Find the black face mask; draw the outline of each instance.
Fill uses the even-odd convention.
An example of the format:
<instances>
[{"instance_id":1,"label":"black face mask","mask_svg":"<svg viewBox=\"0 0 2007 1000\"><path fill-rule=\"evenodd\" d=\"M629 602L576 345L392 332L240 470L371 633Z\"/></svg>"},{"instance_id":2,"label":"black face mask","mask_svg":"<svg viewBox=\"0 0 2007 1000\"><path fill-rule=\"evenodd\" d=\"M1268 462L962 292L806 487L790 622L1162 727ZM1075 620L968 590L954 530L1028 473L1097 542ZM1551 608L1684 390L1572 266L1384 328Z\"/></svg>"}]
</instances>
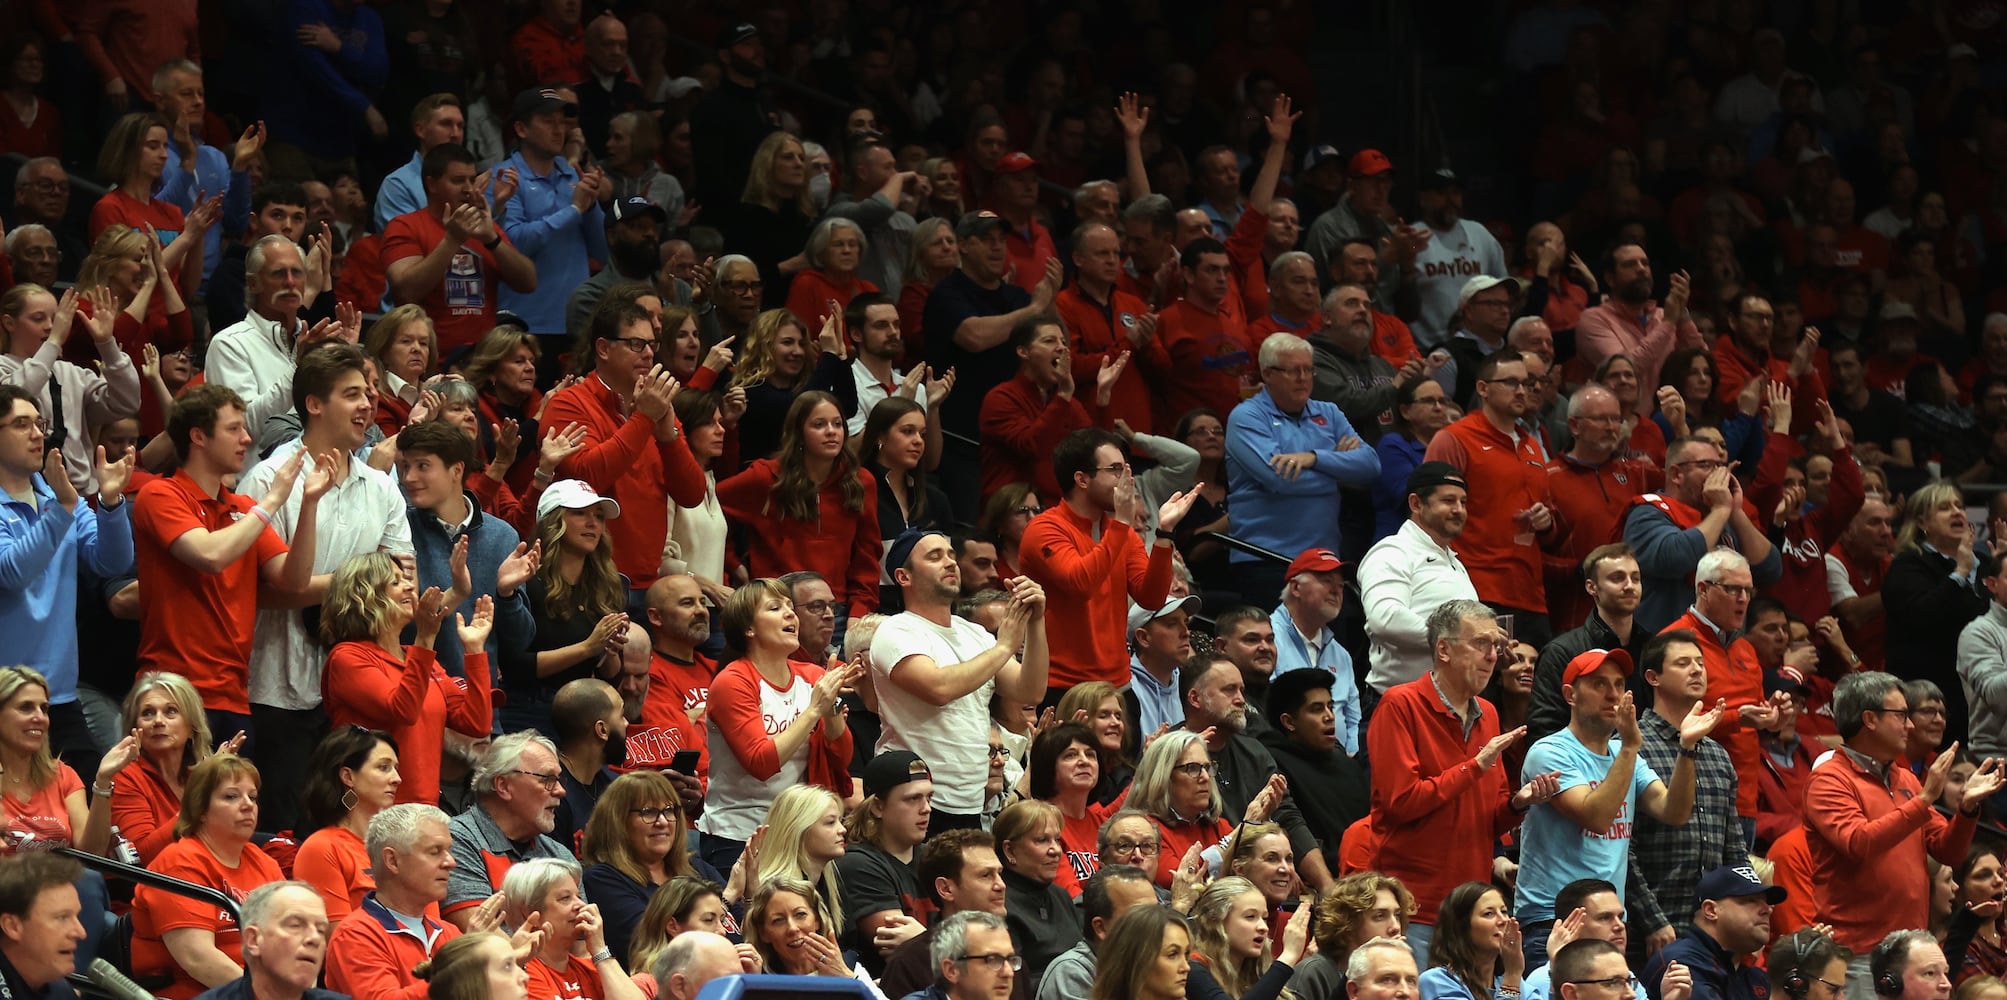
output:
<instances>
[{"instance_id":1,"label":"black face mask","mask_svg":"<svg viewBox=\"0 0 2007 1000\"><path fill-rule=\"evenodd\" d=\"M609 252L617 269L621 275L638 280L649 280L654 277L661 264L659 245L651 242L631 243L623 241L610 242Z\"/></svg>"},{"instance_id":2,"label":"black face mask","mask_svg":"<svg viewBox=\"0 0 2007 1000\"><path fill-rule=\"evenodd\" d=\"M616 768L622 767L625 763L627 758L627 741L624 735L619 733L611 733L606 740L603 753L605 766Z\"/></svg>"}]
</instances>

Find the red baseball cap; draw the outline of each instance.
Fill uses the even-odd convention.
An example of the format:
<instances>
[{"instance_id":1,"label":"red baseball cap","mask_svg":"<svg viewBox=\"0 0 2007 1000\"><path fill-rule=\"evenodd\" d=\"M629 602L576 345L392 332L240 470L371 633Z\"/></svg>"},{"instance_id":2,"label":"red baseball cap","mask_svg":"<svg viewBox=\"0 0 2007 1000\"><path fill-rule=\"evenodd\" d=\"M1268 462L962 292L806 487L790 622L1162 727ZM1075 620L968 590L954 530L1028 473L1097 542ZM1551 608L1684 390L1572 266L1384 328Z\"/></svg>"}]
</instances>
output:
<instances>
[{"instance_id":1,"label":"red baseball cap","mask_svg":"<svg viewBox=\"0 0 2007 1000\"><path fill-rule=\"evenodd\" d=\"M996 169L997 173L1004 174L1036 169L1038 165L1037 161L1023 151L1014 151L1001 158Z\"/></svg>"},{"instance_id":2,"label":"red baseball cap","mask_svg":"<svg viewBox=\"0 0 2007 1000\"><path fill-rule=\"evenodd\" d=\"M1286 572L1286 579L1293 579L1302 573L1311 572L1326 572L1344 569L1346 565L1332 550L1325 548L1310 548L1299 554L1289 565Z\"/></svg>"},{"instance_id":3,"label":"red baseball cap","mask_svg":"<svg viewBox=\"0 0 2007 1000\"><path fill-rule=\"evenodd\" d=\"M1569 685L1584 677L1593 673L1607 663L1616 665L1625 677L1632 673L1634 664L1628 652L1621 649L1612 650L1592 649L1573 658L1565 667L1562 681L1564 685Z\"/></svg>"},{"instance_id":4,"label":"red baseball cap","mask_svg":"<svg viewBox=\"0 0 2007 1000\"><path fill-rule=\"evenodd\" d=\"M1393 171L1393 165L1388 157L1378 149L1366 148L1353 155L1348 164L1349 173L1356 176L1370 176Z\"/></svg>"}]
</instances>

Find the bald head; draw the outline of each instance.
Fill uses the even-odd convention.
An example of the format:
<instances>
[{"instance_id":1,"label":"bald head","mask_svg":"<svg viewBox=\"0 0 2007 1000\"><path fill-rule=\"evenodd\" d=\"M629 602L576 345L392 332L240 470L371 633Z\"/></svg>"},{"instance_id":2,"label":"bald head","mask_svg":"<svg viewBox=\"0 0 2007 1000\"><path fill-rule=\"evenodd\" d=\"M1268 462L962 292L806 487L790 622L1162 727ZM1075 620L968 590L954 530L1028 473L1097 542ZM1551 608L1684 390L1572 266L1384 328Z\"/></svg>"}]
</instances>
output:
<instances>
[{"instance_id":1,"label":"bald head","mask_svg":"<svg viewBox=\"0 0 2007 1000\"><path fill-rule=\"evenodd\" d=\"M693 1000L706 984L716 979L743 972L735 946L722 935L705 931L686 931L674 937L657 956L652 970L664 1000Z\"/></svg>"}]
</instances>

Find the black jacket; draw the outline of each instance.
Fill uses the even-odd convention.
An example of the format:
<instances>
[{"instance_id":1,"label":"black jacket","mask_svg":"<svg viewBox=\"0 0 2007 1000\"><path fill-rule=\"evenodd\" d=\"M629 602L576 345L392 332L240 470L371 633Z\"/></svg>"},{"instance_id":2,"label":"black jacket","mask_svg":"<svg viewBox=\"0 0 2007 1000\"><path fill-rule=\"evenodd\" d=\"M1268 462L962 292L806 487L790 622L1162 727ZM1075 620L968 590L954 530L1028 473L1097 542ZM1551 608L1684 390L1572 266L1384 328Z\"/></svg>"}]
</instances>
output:
<instances>
[{"instance_id":1,"label":"black jacket","mask_svg":"<svg viewBox=\"0 0 2007 1000\"><path fill-rule=\"evenodd\" d=\"M1520 745L1529 746L1537 740L1567 727L1570 720L1570 710L1562 690L1562 677L1569 660L1589 650L1624 648L1637 664L1645 644L1653 637L1646 630L1634 624L1630 644L1620 643L1614 631L1600 616L1600 612L1593 610L1582 626L1558 635L1542 650L1537 664L1527 723L1528 733ZM1641 671L1636 671L1631 679L1634 693L1645 694Z\"/></svg>"},{"instance_id":2,"label":"black jacket","mask_svg":"<svg viewBox=\"0 0 2007 1000\"><path fill-rule=\"evenodd\" d=\"M1896 554L1884 578L1882 590L1887 627L1886 660L1889 671L1906 680L1923 679L1935 682L1943 691L1946 703L1946 740L1965 740L1970 722L1966 697L1956 666L1956 645L1964 626L1986 611L1990 596L1971 579L1954 580L1955 560L1950 556L1921 547Z\"/></svg>"},{"instance_id":3,"label":"black jacket","mask_svg":"<svg viewBox=\"0 0 2007 1000\"><path fill-rule=\"evenodd\" d=\"M1339 872L1338 855L1340 843L1347 828L1368 814L1370 807L1368 771L1339 748L1319 754L1300 747L1277 730L1269 729L1262 734L1261 742L1271 753L1278 768L1288 781L1291 795L1308 828L1321 844L1328 870Z\"/></svg>"}]
</instances>

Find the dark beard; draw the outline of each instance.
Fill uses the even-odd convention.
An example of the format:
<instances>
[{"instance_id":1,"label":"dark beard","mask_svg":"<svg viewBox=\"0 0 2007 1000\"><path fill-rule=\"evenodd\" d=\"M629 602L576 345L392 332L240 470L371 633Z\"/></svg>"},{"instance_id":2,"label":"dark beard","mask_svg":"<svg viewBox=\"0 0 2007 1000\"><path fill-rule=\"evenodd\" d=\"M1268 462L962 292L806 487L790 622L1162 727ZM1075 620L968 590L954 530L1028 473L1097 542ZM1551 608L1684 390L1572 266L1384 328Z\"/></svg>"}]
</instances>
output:
<instances>
[{"instance_id":1,"label":"dark beard","mask_svg":"<svg viewBox=\"0 0 2007 1000\"><path fill-rule=\"evenodd\" d=\"M632 244L616 242L610 245L609 251L616 269L623 276L637 280L652 280L660 268L661 262L659 246L652 244Z\"/></svg>"},{"instance_id":2,"label":"dark beard","mask_svg":"<svg viewBox=\"0 0 2007 1000\"><path fill-rule=\"evenodd\" d=\"M605 742L603 765L613 768L618 768L624 765L627 759L627 740L623 735L615 734L608 737Z\"/></svg>"}]
</instances>

